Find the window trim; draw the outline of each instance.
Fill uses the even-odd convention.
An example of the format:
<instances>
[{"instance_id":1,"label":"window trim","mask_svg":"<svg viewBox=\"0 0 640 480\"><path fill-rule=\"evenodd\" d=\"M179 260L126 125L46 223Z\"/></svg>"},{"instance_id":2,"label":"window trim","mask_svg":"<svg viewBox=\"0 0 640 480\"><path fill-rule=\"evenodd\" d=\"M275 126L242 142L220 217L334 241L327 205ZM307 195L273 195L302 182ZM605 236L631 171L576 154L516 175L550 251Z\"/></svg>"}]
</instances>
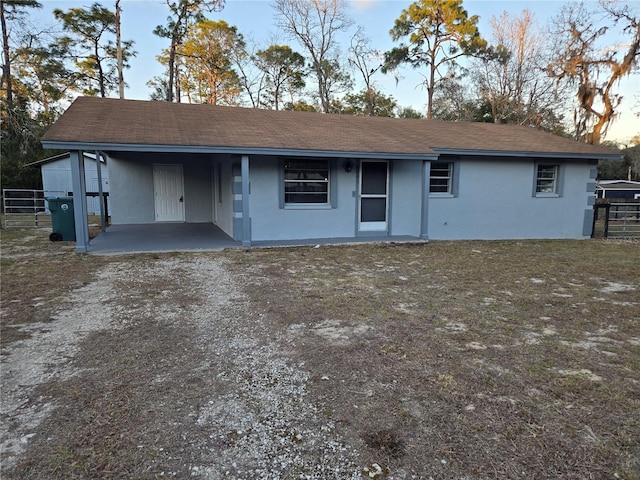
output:
<instances>
[{"instance_id":1,"label":"window trim","mask_svg":"<svg viewBox=\"0 0 640 480\"><path fill-rule=\"evenodd\" d=\"M323 157L280 157L278 165L279 201L279 208L289 210L324 210L337 208L336 169L336 159ZM286 181L285 176L285 165L287 161L317 161L322 160L327 162L328 171L327 188L327 202L323 203L289 203L285 202L286 194L286 190L285 185Z\"/></svg>"},{"instance_id":2,"label":"window trim","mask_svg":"<svg viewBox=\"0 0 640 480\"><path fill-rule=\"evenodd\" d=\"M429 193L429 197L436 198L454 198L458 196L458 185L459 171L460 169L458 160L450 159L439 160L430 162L428 183ZM449 187L447 192L431 192L431 183L433 167L436 164L449 164L449 177ZM446 178L444 177L434 177L437 178Z\"/></svg>"},{"instance_id":3,"label":"window trim","mask_svg":"<svg viewBox=\"0 0 640 480\"><path fill-rule=\"evenodd\" d=\"M533 175L533 197L540 198L557 198L562 196L563 176L563 169L561 164L557 162L536 162L535 165ZM544 168L555 168L555 174L553 179L554 183L554 187L552 192L547 192L539 191L539 181L548 179L540 176L540 171Z\"/></svg>"}]
</instances>

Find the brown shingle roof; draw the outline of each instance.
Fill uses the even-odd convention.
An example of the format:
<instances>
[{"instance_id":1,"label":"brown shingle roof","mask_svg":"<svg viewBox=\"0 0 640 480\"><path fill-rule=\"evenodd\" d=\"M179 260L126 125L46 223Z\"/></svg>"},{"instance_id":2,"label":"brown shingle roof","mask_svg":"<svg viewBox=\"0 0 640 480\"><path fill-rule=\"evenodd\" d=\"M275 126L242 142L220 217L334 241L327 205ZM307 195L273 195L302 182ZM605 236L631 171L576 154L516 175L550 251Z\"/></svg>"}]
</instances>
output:
<instances>
[{"instance_id":1,"label":"brown shingle roof","mask_svg":"<svg viewBox=\"0 0 640 480\"><path fill-rule=\"evenodd\" d=\"M181 146L244 149L301 150L335 152L372 153L407 155L428 155L440 150L498 152L554 153L595 157L617 156L613 152L599 147L581 143L527 127L481 123L459 123L430 120L398 119L281 111L160 102L79 97L41 139L44 143L53 148L55 144L102 145L114 144L127 145Z\"/></svg>"}]
</instances>

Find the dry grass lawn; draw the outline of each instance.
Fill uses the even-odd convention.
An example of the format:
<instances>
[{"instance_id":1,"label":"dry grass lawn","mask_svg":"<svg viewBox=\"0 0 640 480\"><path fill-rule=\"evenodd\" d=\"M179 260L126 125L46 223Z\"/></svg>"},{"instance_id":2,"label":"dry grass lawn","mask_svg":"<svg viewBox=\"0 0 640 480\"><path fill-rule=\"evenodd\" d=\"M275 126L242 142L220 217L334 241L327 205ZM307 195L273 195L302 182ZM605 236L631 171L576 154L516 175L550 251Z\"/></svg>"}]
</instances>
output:
<instances>
[{"instance_id":1,"label":"dry grass lawn","mask_svg":"<svg viewBox=\"0 0 640 480\"><path fill-rule=\"evenodd\" d=\"M572 241L444 242L230 250L220 253L175 254L105 257L75 254L67 244L51 244L29 231L2 231L2 351L34 335L24 324L48 322L74 292L96 280L97 273L108 266L148 273L119 286L118 298L110 300L132 324L96 334L73 355L88 369L74 380L44 382L33 395L45 396L54 406L13 469L2 472L8 478L159 478L172 470L180 478L328 478L317 473L323 456L287 469L283 467L252 477L186 468L198 447L199 428L187 418L190 406L201 405L203 392L212 388L198 373L198 365L211 361L202 349L190 356L188 346L198 334L173 323L149 325L137 317L139 304L146 301L185 312L185 322L198 303L195 279L176 265L208 260L221 261L242 296L247 328L259 321L260 335L252 349L270 347L305 373L305 400L313 404L315 415L331 422L335 436L353 452L353 478L516 479L525 478L640 479L640 243L602 240ZM158 444L158 429L148 428L154 408L165 412L170 440L154 458L140 454L139 444ZM190 377L188 391L147 385L147 374L159 364L167 376ZM232 439L208 445L209 454L223 456ZM152 269L156 261L173 264L169 276ZM287 378L271 378L261 389L277 388ZM46 440L57 427L55 441Z\"/></svg>"},{"instance_id":2,"label":"dry grass lawn","mask_svg":"<svg viewBox=\"0 0 640 480\"><path fill-rule=\"evenodd\" d=\"M525 241L517 242L435 242L425 245L352 246L314 249L255 250L232 254L238 273L243 274L252 300L265 308L268 316L296 335L295 351L313 373L315 393L345 429L379 452L390 472L404 471L425 478L640 478L640 244L605 241Z\"/></svg>"}]
</instances>

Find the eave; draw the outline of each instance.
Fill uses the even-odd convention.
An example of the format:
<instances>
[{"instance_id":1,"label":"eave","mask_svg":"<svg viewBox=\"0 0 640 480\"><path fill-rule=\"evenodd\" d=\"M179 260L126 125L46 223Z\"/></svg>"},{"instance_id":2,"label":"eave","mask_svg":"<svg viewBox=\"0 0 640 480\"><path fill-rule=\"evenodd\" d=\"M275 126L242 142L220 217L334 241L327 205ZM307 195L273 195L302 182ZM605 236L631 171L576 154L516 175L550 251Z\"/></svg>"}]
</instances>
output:
<instances>
[{"instance_id":1,"label":"eave","mask_svg":"<svg viewBox=\"0 0 640 480\"><path fill-rule=\"evenodd\" d=\"M379 159L384 160L436 160L439 156L434 153L411 153L377 152L341 151L323 150L285 149L245 147L205 146L175 145L103 143L83 142L49 141L45 140L41 142L46 149L53 149L91 151L116 151L139 152L151 152L213 154L281 156L312 157L347 158Z\"/></svg>"},{"instance_id":2,"label":"eave","mask_svg":"<svg viewBox=\"0 0 640 480\"><path fill-rule=\"evenodd\" d=\"M617 159L623 158L622 154L603 154L581 153L553 152L517 151L503 151L481 150L457 149L445 149L433 147L431 148L440 155L478 156L485 157L508 157L531 158L569 159L584 160Z\"/></svg>"},{"instance_id":3,"label":"eave","mask_svg":"<svg viewBox=\"0 0 640 480\"><path fill-rule=\"evenodd\" d=\"M31 166L36 167L55 162L62 159L69 157L69 151L50 157L25 164L25 166ZM85 153L85 158L92 161L96 160L94 156L88 150ZM101 163L105 163L103 159L101 159Z\"/></svg>"}]
</instances>

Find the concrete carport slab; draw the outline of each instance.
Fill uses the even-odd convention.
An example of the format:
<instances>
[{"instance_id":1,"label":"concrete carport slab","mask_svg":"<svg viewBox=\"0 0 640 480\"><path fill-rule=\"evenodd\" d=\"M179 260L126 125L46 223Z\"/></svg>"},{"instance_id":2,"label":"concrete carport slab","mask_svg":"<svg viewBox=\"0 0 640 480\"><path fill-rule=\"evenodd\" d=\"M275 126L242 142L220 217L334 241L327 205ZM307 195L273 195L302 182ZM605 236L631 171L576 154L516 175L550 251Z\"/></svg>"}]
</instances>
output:
<instances>
[{"instance_id":1,"label":"concrete carport slab","mask_svg":"<svg viewBox=\"0 0 640 480\"><path fill-rule=\"evenodd\" d=\"M180 251L218 251L232 247L240 247L242 242L237 242L227 235L218 227L209 223L154 223L152 224L138 224L112 225L90 241L88 252L94 254L140 253L147 252Z\"/></svg>"}]
</instances>

